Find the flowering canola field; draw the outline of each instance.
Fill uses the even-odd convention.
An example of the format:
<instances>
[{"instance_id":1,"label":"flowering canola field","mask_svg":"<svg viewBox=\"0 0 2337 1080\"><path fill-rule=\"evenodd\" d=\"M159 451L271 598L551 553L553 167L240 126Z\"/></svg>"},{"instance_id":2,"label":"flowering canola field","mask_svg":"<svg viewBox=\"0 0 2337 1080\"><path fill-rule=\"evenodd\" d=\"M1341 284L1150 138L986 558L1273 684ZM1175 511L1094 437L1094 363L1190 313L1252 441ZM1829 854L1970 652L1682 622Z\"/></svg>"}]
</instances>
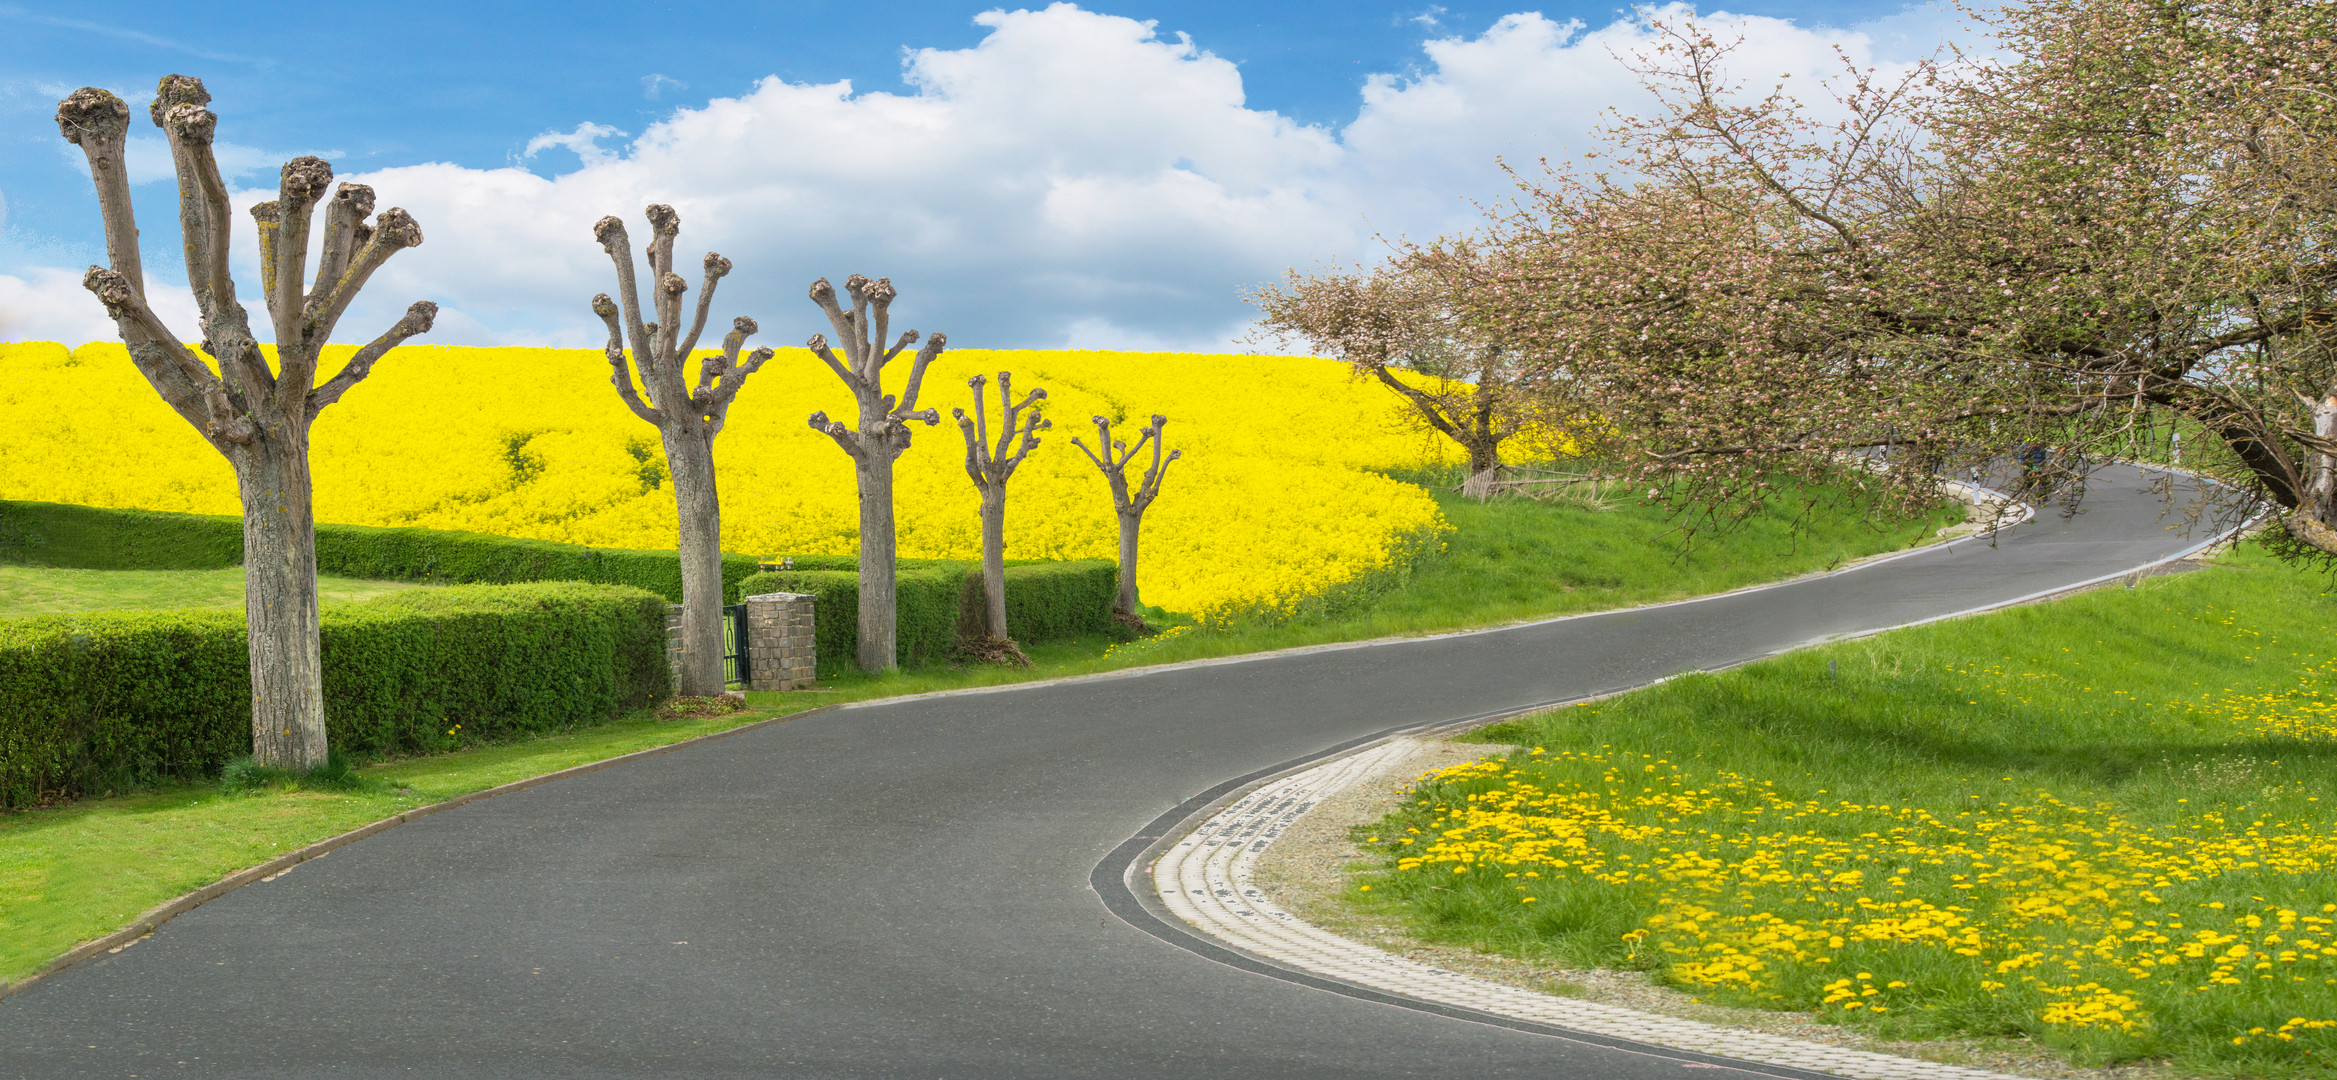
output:
<instances>
[{"instance_id":1,"label":"flowering canola field","mask_svg":"<svg viewBox=\"0 0 2337 1080\"><path fill-rule=\"evenodd\" d=\"M1742 755L1656 743L1547 746L1431 772L1417 782L1413 802L1369 839L1392 860L1376 894L1449 915L1469 905L1468 926L1508 925L1542 943L1595 931L1594 961L1655 966L1672 983L1729 1003L1808 1010L1898 1034L2026 1034L2105 1059L2171 1053L2184 1059L2310 1070L2337 1064L2337 827L2322 800L2337 798L2323 777L2279 768L2283 757L2308 770L2337 748L2337 704L2323 693L2337 659L2298 654L2288 675L2251 686L2122 703L2098 662L1968 664L1944 672L1976 724L1986 695L2014 705L2060 690L2106 697L2123 716L2121 736L2166 749L2172 782L2147 783L2151 809L2012 776L1980 776L1961 786L1870 784L1861 798L1829 791L1825 774L1774 769L1795 752L1767 753L1767 775L1735 767ZM2268 667L2261 635L2226 610L2152 612L2232 629L2236 662ZM1949 761L1964 761L1910 724L1880 724ZM1575 725L1611 736L1588 705Z\"/></svg>"},{"instance_id":2,"label":"flowering canola field","mask_svg":"<svg viewBox=\"0 0 2337 1080\"><path fill-rule=\"evenodd\" d=\"M1144 526L1140 576L1145 602L1209 619L1277 610L1437 544L1448 527L1425 492L1366 470L1444 462L1444 445L1417 432L1383 388L1350 380L1343 364L1314 358L970 349L946 352L927 373L919 404L940 410L941 425L916 428L916 442L896 466L901 556L967 558L979 555L978 495L963 471L964 445L949 410L972 407L969 377L1012 370L1017 392L1046 388L1045 414L1055 423L1009 486L1009 558L1117 558L1117 528L1104 479L1069 438L1095 444L1091 415L1112 417L1117 435L1130 440L1153 412L1167 415L1169 447L1183 450ZM628 414L608 384L608 366L597 350L406 346L381 361L369 379L317 419L313 456L318 521L454 529L601 546L669 549L677 543L674 510L655 429ZM232 469L147 388L119 345L0 344L0 498L222 514L238 513ZM848 458L805 420L816 409L850 422L855 407L839 381L808 351L784 349L748 382L716 447L726 550L760 555L849 553L857 549L857 501ZM886 369L890 387L906 382L907 356Z\"/></svg>"}]
</instances>

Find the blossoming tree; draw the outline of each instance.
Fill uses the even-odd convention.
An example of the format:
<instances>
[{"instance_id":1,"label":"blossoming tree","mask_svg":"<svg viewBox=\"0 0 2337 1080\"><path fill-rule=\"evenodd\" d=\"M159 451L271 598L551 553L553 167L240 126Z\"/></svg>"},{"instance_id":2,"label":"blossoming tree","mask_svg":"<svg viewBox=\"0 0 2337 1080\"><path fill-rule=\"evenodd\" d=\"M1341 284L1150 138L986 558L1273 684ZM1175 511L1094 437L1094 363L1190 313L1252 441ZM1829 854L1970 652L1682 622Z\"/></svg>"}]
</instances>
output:
<instances>
[{"instance_id":1,"label":"blossoming tree","mask_svg":"<svg viewBox=\"0 0 2337 1080\"><path fill-rule=\"evenodd\" d=\"M397 252L422 242L417 223L400 208L373 214L374 193L364 185L343 183L326 199L332 168L318 157L298 157L282 166L278 199L254 205L263 293L277 350L272 360L258 343L229 271L232 206L211 146L218 121L201 80L174 74L161 80L148 112L169 147L179 187L179 215L187 277L202 316L200 353L163 322L148 303L125 155L130 107L107 90L86 86L62 100L56 118L65 140L82 148L95 183L110 265L90 268L83 283L105 305L133 361L153 389L234 467L242 509L254 759L264 765L305 771L325 763L328 748L323 706L308 438L315 415L341 398L392 348L432 327L437 306L417 301L388 330L356 351L337 373L319 383L321 355L338 322L369 277ZM308 269L314 211L326 203L313 278Z\"/></svg>"},{"instance_id":2,"label":"blossoming tree","mask_svg":"<svg viewBox=\"0 0 2337 1080\"><path fill-rule=\"evenodd\" d=\"M1100 415L1092 417L1099 434L1098 448L1091 450L1075 436L1072 440L1104 474L1113 497L1119 525L1119 557L1118 588L1112 612L1115 621L1141 634L1150 631L1141 618L1137 579L1138 540L1142 516L1159 494L1168 465L1182 457L1182 450L1172 451L1163 458L1165 415L1154 414L1134 446L1113 439L1110 419ZM1153 450L1150 463L1132 491L1125 468L1149 442Z\"/></svg>"},{"instance_id":3,"label":"blossoming tree","mask_svg":"<svg viewBox=\"0 0 2337 1080\"><path fill-rule=\"evenodd\" d=\"M720 510L711 444L726 425L728 411L748 377L774 354L760 347L741 362L739 351L758 327L751 318L736 318L719 354L702 359L694 388L686 369L708 319L717 283L733 269L730 260L710 251L703 259L703 285L687 330L683 331L683 299L688 283L672 269L680 218L671 206L657 203L645 209L654 234L647 248L654 321L644 321L628 234L620 218L608 215L595 224L595 235L616 266L618 300L605 293L594 296L591 309L605 322L612 385L629 410L659 429L676 502L683 590L681 669L676 690L684 696L713 696L723 693L723 586L720 543Z\"/></svg>"},{"instance_id":4,"label":"blossoming tree","mask_svg":"<svg viewBox=\"0 0 2337 1080\"><path fill-rule=\"evenodd\" d=\"M910 421L938 424L938 410L914 408L925 370L946 347L946 334L936 332L915 353L906 384L898 398L883 392L882 368L920 338L915 330L905 331L889 348L884 343L889 330L889 305L898 293L888 279L871 280L856 273L847 279L846 288L853 305L848 311L839 302L833 286L823 277L810 286L809 297L825 311L846 352L838 359L825 334L814 334L807 344L853 392L859 414L856 428L829 419L824 411L811 414L810 426L830 436L853 460L859 500L859 566L856 659L863 671L877 673L897 669L896 531L894 517L893 463L911 445Z\"/></svg>"},{"instance_id":5,"label":"blossoming tree","mask_svg":"<svg viewBox=\"0 0 2337 1080\"><path fill-rule=\"evenodd\" d=\"M1408 251L1370 271L1289 272L1284 283L1251 291L1265 334L1284 342L1301 341L1316 352L1348 362L1356 375L1372 377L1408 403L1423 423L1464 449L1472 476L1501 465L1501 447L1525 428L1539 400L1530 380L1537 369L1490 328L1467 294L1490 275L1482 260L1491 254L1466 241L1441 241L1422 251Z\"/></svg>"},{"instance_id":6,"label":"blossoming tree","mask_svg":"<svg viewBox=\"0 0 2337 1080\"><path fill-rule=\"evenodd\" d=\"M986 378L977 374L968 383L974 394L974 414L970 417L959 407L951 413L960 426L967 448L965 470L980 492L983 553L982 576L985 601L984 631L991 652L1028 664L1012 641L1007 623L1004 570L1004 524L1007 483L1029 452L1041 442L1037 432L1052 425L1032 407L1047 397L1045 389L1034 389L1019 403L1013 401L1010 372L1001 371L996 378L1001 408L999 432L995 445L991 443L983 395Z\"/></svg>"},{"instance_id":7,"label":"blossoming tree","mask_svg":"<svg viewBox=\"0 0 2337 1080\"><path fill-rule=\"evenodd\" d=\"M1526 189L1526 208L1495 223L1510 259L1479 280L1477 312L1550 363L1554 377L1629 440L1645 473L1671 480L1688 503L1717 512L1763 498L1778 472L1801 473L1887 504L1934 500L1938 472L1980 467L2025 444L2045 444L2080 483L2085 461L2139 453L2166 417L2221 443L2215 454L2186 457L2279 510L2297 547L2337 554L2331 461L2337 445L2337 269L2328 257L2337 210L2330 149L2337 122L2337 14L2323 5L2259 5L2232 0L2170 5L2134 0L2028 0L1996 16L2005 63L1921 67L1895 81L1845 66L1828 119L1782 92L1748 96L1724 71L1731 47L1692 23L1670 26L1644 73L1667 107L1609 132L1619 151L1608 173L1558 168Z\"/></svg>"}]
</instances>

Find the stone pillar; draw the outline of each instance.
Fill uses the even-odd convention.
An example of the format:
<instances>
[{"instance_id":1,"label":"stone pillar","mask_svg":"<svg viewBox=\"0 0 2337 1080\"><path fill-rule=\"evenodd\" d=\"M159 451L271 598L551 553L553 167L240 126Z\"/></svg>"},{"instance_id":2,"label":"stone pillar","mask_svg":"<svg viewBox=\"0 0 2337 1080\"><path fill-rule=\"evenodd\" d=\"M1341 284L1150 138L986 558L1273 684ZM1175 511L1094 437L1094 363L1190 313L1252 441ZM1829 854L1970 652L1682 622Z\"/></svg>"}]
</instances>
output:
<instances>
[{"instance_id":1,"label":"stone pillar","mask_svg":"<svg viewBox=\"0 0 2337 1080\"><path fill-rule=\"evenodd\" d=\"M806 690L814 685L816 675L815 596L808 594L775 593L744 597L747 608L748 636L746 651L748 688L760 691Z\"/></svg>"},{"instance_id":2,"label":"stone pillar","mask_svg":"<svg viewBox=\"0 0 2337 1080\"><path fill-rule=\"evenodd\" d=\"M669 666L669 670L678 682L681 672L683 645L682 629L684 607L677 604L669 604L667 608L666 621L666 650Z\"/></svg>"}]
</instances>

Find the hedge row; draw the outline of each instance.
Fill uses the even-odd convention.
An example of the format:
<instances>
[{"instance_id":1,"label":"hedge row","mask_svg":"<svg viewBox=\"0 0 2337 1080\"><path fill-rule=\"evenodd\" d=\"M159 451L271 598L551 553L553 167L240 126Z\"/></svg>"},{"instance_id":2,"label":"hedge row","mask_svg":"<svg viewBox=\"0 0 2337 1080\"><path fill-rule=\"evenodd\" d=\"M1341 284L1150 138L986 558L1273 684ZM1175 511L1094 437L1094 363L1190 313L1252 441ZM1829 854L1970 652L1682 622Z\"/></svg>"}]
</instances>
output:
<instances>
[{"instance_id":1,"label":"hedge row","mask_svg":"<svg viewBox=\"0 0 2337 1080\"><path fill-rule=\"evenodd\" d=\"M1006 567L1008 626L1018 642L1033 644L1111 631L1110 608L1117 590L1117 565L1108 559L1061 562L1019 562ZM981 634L983 598L978 564L953 561L903 561L895 579L898 609L897 658L905 666L941 659L961 640ZM826 677L856 668L858 574L852 569L807 568L806 563L827 566L825 559L796 558L797 569L757 573L739 583L742 596L781 592L816 595L815 620L818 671Z\"/></svg>"},{"instance_id":2,"label":"hedge row","mask_svg":"<svg viewBox=\"0 0 2337 1080\"><path fill-rule=\"evenodd\" d=\"M329 742L358 756L423 752L514 734L553 731L595 722L659 700L669 692L663 599L640 589L586 584L541 583L414 590L323 610L320 643ZM45 792L118 790L205 774L250 751L250 689L244 615L221 609L98 613L0 620L0 806L26 805Z\"/></svg>"},{"instance_id":3,"label":"hedge row","mask_svg":"<svg viewBox=\"0 0 2337 1080\"><path fill-rule=\"evenodd\" d=\"M682 599L679 561L674 552L591 547L446 530L320 524L315 527L318 572L361 578L449 583L510 583L530 581L577 581L638 587L677 603ZM243 558L241 517L97 508L66 504L0 501L0 562L85 569L216 569L240 565ZM725 601L736 603L738 582L758 571L758 560L747 555L724 555Z\"/></svg>"}]
</instances>

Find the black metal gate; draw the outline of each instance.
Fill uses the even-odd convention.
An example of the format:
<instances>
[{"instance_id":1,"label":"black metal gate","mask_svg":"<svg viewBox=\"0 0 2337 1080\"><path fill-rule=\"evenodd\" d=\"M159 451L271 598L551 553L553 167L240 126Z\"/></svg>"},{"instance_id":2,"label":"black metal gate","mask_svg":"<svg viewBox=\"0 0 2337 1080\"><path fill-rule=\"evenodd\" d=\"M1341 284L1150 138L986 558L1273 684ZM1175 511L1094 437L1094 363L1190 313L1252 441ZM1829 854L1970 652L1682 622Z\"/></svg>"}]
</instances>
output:
<instances>
[{"instance_id":1,"label":"black metal gate","mask_svg":"<svg viewBox=\"0 0 2337 1080\"><path fill-rule=\"evenodd\" d=\"M744 688L749 676L747 606L743 604L727 605L723 608L724 643L723 674L726 686Z\"/></svg>"}]
</instances>

